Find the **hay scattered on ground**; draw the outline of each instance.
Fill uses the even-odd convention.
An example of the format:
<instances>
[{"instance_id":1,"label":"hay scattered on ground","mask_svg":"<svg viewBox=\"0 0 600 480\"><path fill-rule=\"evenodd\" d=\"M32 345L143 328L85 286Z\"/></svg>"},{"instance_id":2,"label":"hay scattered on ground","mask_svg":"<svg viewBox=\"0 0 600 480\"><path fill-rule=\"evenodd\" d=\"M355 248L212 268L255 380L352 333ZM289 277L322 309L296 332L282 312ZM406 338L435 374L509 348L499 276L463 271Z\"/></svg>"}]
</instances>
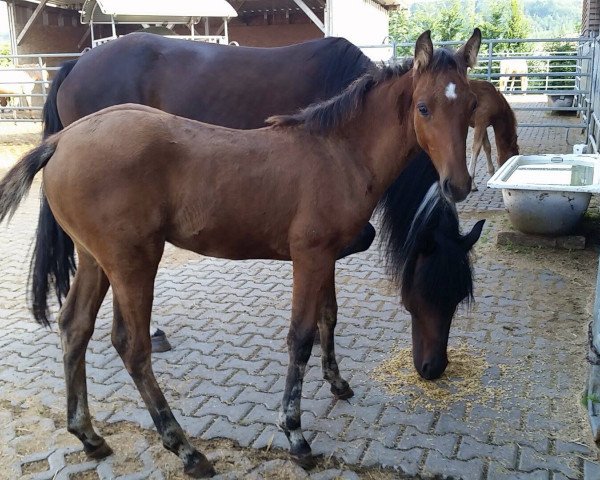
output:
<instances>
[{"instance_id":1,"label":"hay scattered on ground","mask_svg":"<svg viewBox=\"0 0 600 480\"><path fill-rule=\"evenodd\" d=\"M408 348L397 349L393 351L391 357L375 368L372 374L373 378L383 384L388 392L395 395L404 395L411 398L413 406L421 406L429 410L444 408L455 402L476 398L480 404L493 399L496 388L483 383L483 377L489 366L482 351L474 348L465 343L456 346L448 348L449 365L441 378L434 381L425 380L419 376L413 366L412 349Z\"/></svg>"}]
</instances>

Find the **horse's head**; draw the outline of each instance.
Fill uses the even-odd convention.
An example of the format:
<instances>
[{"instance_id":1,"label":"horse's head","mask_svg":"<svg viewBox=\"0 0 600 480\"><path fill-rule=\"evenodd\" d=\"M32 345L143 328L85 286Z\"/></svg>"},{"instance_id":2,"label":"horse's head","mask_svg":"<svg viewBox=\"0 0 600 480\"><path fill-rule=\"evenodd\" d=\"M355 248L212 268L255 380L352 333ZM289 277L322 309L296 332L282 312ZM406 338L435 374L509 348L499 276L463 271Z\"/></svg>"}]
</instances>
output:
<instances>
[{"instance_id":1,"label":"horse's head","mask_svg":"<svg viewBox=\"0 0 600 480\"><path fill-rule=\"evenodd\" d=\"M477 222L470 232L464 236L460 234L458 217L453 205L440 196L438 184L434 184L414 220L411 228L414 235L409 236L406 262L402 276L402 300L412 318L413 359L414 365L419 374L426 379L435 379L442 375L447 365L447 345L452 319L459 304L472 298L472 273L469 255L471 249L480 236L484 221Z\"/></svg>"},{"instance_id":2,"label":"horse's head","mask_svg":"<svg viewBox=\"0 0 600 480\"><path fill-rule=\"evenodd\" d=\"M418 143L429 155L439 175L443 193L450 201L463 201L470 191L471 182L466 163L466 140L470 118L477 103L475 94L471 90L467 77L467 68L475 65L481 41L481 32L476 28L470 39L455 54L442 48L434 51L429 30L420 35L416 43L413 70L413 91L414 125Z\"/></svg>"}]
</instances>

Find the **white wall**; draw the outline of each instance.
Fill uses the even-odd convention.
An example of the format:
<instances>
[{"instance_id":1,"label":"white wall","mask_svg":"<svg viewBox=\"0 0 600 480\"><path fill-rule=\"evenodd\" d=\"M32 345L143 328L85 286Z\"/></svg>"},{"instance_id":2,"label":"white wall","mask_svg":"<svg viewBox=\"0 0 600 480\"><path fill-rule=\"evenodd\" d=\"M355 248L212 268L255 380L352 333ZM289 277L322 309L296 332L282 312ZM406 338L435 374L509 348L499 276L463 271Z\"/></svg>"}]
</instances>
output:
<instances>
[{"instance_id":1,"label":"white wall","mask_svg":"<svg viewBox=\"0 0 600 480\"><path fill-rule=\"evenodd\" d=\"M375 45L381 45L389 31L388 14L384 8L372 0L328 0L328 36L342 36L358 46ZM375 60L387 60L391 55L391 49L365 49L365 53Z\"/></svg>"}]
</instances>

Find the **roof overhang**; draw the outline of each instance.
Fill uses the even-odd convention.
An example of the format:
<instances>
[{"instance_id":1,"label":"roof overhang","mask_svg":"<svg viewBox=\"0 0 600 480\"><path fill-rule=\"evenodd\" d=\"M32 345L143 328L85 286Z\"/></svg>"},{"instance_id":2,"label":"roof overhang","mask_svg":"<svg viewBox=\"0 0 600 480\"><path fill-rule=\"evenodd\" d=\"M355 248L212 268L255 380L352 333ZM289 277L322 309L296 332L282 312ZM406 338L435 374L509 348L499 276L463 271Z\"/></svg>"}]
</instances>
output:
<instances>
[{"instance_id":1,"label":"roof overhang","mask_svg":"<svg viewBox=\"0 0 600 480\"><path fill-rule=\"evenodd\" d=\"M226 0L171 0L167 1L161 0L86 0L82 8L81 19L82 23L112 23L113 19L117 23L161 23L166 22L188 24L192 18L211 17L229 18L238 16L235 10Z\"/></svg>"}]
</instances>

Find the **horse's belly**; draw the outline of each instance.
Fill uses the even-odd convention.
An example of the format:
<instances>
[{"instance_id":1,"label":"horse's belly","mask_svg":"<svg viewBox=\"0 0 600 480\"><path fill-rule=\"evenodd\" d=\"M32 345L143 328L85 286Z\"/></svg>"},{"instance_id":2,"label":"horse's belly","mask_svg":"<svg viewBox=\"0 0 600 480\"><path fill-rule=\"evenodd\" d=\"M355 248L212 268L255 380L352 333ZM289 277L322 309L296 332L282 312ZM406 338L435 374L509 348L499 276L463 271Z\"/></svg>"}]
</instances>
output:
<instances>
[{"instance_id":1,"label":"horse's belly","mask_svg":"<svg viewBox=\"0 0 600 480\"><path fill-rule=\"evenodd\" d=\"M287 238L257 238L253 235L248 235L241 232L217 232L199 231L197 234L185 237L174 235L168 237L167 241L180 248L192 251L205 256L235 260L259 259L290 260L289 248L287 244Z\"/></svg>"}]
</instances>

